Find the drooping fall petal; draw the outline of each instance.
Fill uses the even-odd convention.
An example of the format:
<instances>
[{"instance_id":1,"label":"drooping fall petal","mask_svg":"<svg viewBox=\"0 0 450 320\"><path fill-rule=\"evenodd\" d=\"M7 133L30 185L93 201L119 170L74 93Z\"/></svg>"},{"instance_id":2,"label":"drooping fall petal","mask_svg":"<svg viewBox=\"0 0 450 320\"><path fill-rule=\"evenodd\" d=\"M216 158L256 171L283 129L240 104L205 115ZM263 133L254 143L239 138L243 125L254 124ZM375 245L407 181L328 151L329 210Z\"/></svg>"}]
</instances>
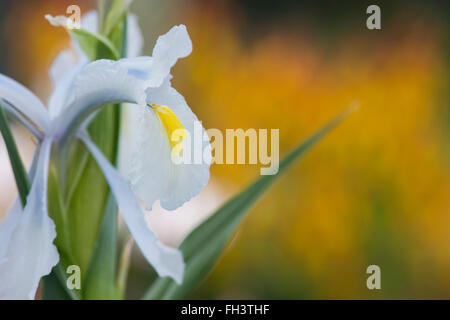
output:
<instances>
[{"instance_id":1,"label":"drooping fall petal","mask_svg":"<svg viewBox=\"0 0 450 320\"><path fill-rule=\"evenodd\" d=\"M168 247L158 241L157 237L148 226L143 213L131 189L128 184L120 175L116 169L112 166L93 142L84 134L79 134L79 136L85 144L99 165L114 195L125 222L130 232L147 261L152 265L161 277L168 276L174 279L178 283L182 282L184 271L184 264L182 255L180 251L174 248Z\"/></svg>"},{"instance_id":2,"label":"drooping fall petal","mask_svg":"<svg viewBox=\"0 0 450 320\"><path fill-rule=\"evenodd\" d=\"M51 270L59 261L59 255L53 242L56 237L55 224L48 215L47 206L47 192L48 170L51 147L51 139L45 139L42 144L37 164L36 173L27 199L27 203L22 212L18 213L19 220L15 222L16 226L10 237L7 249L3 256L0 259L0 299L33 299L35 295L41 277L49 274Z\"/></svg>"}]
</instances>

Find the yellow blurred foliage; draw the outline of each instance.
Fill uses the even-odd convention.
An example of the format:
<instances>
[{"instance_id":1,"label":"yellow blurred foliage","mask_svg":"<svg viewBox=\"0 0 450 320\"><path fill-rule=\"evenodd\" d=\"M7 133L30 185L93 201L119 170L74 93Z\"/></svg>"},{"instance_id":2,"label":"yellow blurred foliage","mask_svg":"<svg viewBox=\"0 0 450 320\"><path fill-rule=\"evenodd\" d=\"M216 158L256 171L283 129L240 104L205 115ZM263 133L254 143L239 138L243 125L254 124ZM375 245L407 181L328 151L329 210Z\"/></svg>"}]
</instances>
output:
<instances>
[{"instance_id":1,"label":"yellow blurred foliage","mask_svg":"<svg viewBox=\"0 0 450 320\"><path fill-rule=\"evenodd\" d=\"M191 9L184 17L194 43L193 55L177 67L175 82L207 128L279 128L281 154L285 154L302 139L316 130L351 102L358 99L361 109L321 143L305 160L279 183L253 211L240 231L240 236L219 265L209 283L227 287L240 286L238 281L227 285L231 279L242 279L246 264L257 275L260 264L271 263L280 270L273 270L274 283L285 265L305 273L315 288L314 297L337 298L372 296L365 286L366 266L378 263L386 273L391 272L394 282L403 267L408 275L403 283L388 285L387 296L396 295L395 289L441 287L430 294L450 294L450 279L447 275L450 265L450 183L449 160L443 149L448 142L441 132L437 105L445 103L440 87L445 75L442 70L445 66L435 29L429 20L410 25L398 23L391 28L393 32L365 38L344 34L337 40L332 52L324 50L311 34L305 34L300 30L283 29L257 36L249 43L238 33L244 29L226 10ZM255 167L217 165L212 168L215 179L231 185L236 192L259 174ZM382 255L385 250L398 257L399 271L388 262L372 260ZM426 292L402 292L398 297L423 296ZM283 261L271 261L276 250L282 253ZM272 251L257 247L266 245L268 241L274 243ZM378 237L387 237L379 244Z\"/></svg>"},{"instance_id":2,"label":"yellow blurred foliage","mask_svg":"<svg viewBox=\"0 0 450 320\"><path fill-rule=\"evenodd\" d=\"M187 26L193 42L194 53L175 67L174 83L206 128L280 128L280 155L285 154L301 140L313 132L354 100L361 102L361 109L332 133L270 191L245 221L231 247L201 290L207 293L213 288L223 292L212 291L213 297L343 298L380 297L377 293L369 292L365 286L367 265L375 264L381 265L383 297L450 297L450 172L447 137L442 134L442 127L450 125L440 120L439 109L443 104L442 83L448 75L438 32L430 20L417 21L413 24L398 23L385 32L369 37L347 33L335 38L332 50L322 47L316 34L298 29L280 27L264 34L242 36L245 26L240 16L221 2L221 5L187 5L180 9L180 17ZM33 32L34 20L44 24L43 13L38 15L29 14L30 23L25 31L16 33L13 39L21 39L30 53L22 53L26 62L16 66L25 73L29 68L47 69L50 57L47 46L61 45L63 29L54 39L55 30L50 27L37 38ZM259 175L259 166L213 165L213 179L232 190L237 191ZM20 54L24 46L13 45L13 54ZM279 296L273 287L282 286Z\"/></svg>"}]
</instances>

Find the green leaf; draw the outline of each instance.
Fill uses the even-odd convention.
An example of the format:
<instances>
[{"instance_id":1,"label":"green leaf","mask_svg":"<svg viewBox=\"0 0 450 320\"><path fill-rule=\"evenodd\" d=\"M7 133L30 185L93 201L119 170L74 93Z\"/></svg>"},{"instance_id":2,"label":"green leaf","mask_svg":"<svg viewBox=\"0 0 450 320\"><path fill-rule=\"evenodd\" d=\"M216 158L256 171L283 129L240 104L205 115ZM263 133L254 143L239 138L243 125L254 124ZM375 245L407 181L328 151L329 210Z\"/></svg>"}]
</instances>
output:
<instances>
[{"instance_id":1,"label":"green leaf","mask_svg":"<svg viewBox=\"0 0 450 320\"><path fill-rule=\"evenodd\" d=\"M69 229L67 209L66 209L59 185L56 173L56 169L52 164L49 169L48 180L48 190L47 194L48 200L48 209L49 215L55 223L57 234L54 244L57 246L60 256L60 261L67 266L75 263L72 254Z\"/></svg>"},{"instance_id":2,"label":"green leaf","mask_svg":"<svg viewBox=\"0 0 450 320\"><path fill-rule=\"evenodd\" d=\"M26 204L26 200L30 187L30 183L29 178L22 161L20 156L14 139L9 126L3 107L0 104L0 130L4 140L7 149L14 175L18 191L21 201L23 208Z\"/></svg>"},{"instance_id":3,"label":"green leaf","mask_svg":"<svg viewBox=\"0 0 450 320\"><path fill-rule=\"evenodd\" d=\"M125 12L122 16L122 17L114 26L109 33L108 37L120 53L121 57L125 57L126 55L126 46L127 24L127 13Z\"/></svg>"},{"instance_id":4,"label":"green leaf","mask_svg":"<svg viewBox=\"0 0 450 320\"><path fill-rule=\"evenodd\" d=\"M77 41L85 53L91 61L93 61L100 58L117 60L121 57L118 51L109 39L99 34L95 34L88 31L84 29L71 29L70 32L71 34Z\"/></svg>"},{"instance_id":5,"label":"green leaf","mask_svg":"<svg viewBox=\"0 0 450 320\"><path fill-rule=\"evenodd\" d=\"M172 280L168 278L158 278L144 295L142 299L179 299L183 297L192 289L202 281L213 267L223 249L244 216L264 193L290 166L296 162L355 109L350 107L340 114L297 147L280 162L278 174L272 175L266 175L259 178L246 189L238 194L228 201L212 215L189 234L180 246L186 265L184 280L182 284L178 285Z\"/></svg>"},{"instance_id":6,"label":"green leaf","mask_svg":"<svg viewBox=\"0 0 450 320\"><path fill-rule=\"evenodd\" d=\"M74 257L74 264L79 265L82 271L83 283L94 251L101 228L103 217L108 200L109 192L108 185L95 159L88 155L86 162L82 169L81 173L77 179L69 182L69 188L74 190L68 204L68 223L70 230L70 235L71 251ZM119 127L120 111L118 106L111 106L102 110L92 122L89 128L89 132L92 139L102 151L111 163L115 163L117 151L117 140ZM79 171L78 163L69 162L69 170ZM87 153L86 149L83 147L79 149L79 153ZM71 183L77 183L74 188ZM83 290L88 288L85 284Z\"/></svg>"},{"instance_id":7,"label":"green leaf","mask_svg":"<svg viewBox=\"0 0 450 320\"><path fill-rule=\"evenodd\" d=\"M107 10L107 5L106 0L97 0L97 13L98 21L97 30L101 33L104 26L105 14Z\"/></svg>"},{"instance_id":8,"label":"green leaf","mask_svg":"<svg viewBox=\"0 0 450 320\"><path fill-rule=\"evenodd\" d=\"M60 282L53 270L50 274L42 278L41 282L42 284L42 300L72 300L71 298L64 289L63 285Z\"/></svg>"},{"instance_id":9,"label":"green leaf","mask_svg":"<svg viewBox=\"0 0 450 320\"><path fill-rule=\"evenodd\" d=\"M117 290L115 278L117 258L117 215L118 209L114 197L110 192L108 199L99 236L97 242L87 273L84 285L86 289L84 291L84 298L89 299L117 299Z\"/></svg>"},{"instance_id":10,"label":"green leaf","mask_svg":"<svg viewBox=\"0 0 450 320\"><path fill-rule=\"evenodd\" d=\"M43 300L77 300L79 299L76 293L69 289L66 284L67 279L62 266L59 262L52 270L50 274L42 278L42 296Z\"/></svg>"},{"instance_id":11,"label":"green leaf","mask_svg":"<svg viewBox=\"0 0 450 320\"><path fill-rule=\"evenodd\" d=\"M105 20L104 26L102 32L105 35L110 36L110 32L114 29L117 24L121 22L124 16L127 12L130 5L132 1L130 0L114 0L109 10Z\"/></svg>"},{"instance_id":12,"label":"green leaf","mask_svg":"<svg viewBox=\"0 0 450 320\"><path fill-rule=\"evenodd\" d=\"M76 141L72 147L68 168L68 186L66 196L72 248L75 264L79 265L82 271L83 285L83 298L94 299L112 299L117 298L117 292L115 275L116 267L116 261L117 225L115 219L117 219L117 209L115 203L105 179L95 160L88 153L84 145ZM111 163L116 163L120 125L120 105L105 107L96 117L89 126L89 133L92 139L105 155ZM83 34L83 38L78 39L82 48L91 60L107 58L116 59L123 57L123 46L126 30L123 26L126 16L125 14L118 23L117 32L114 32L114 38L90 34ZM80 42L85 40L85 46Z\"/></svg>"},{"instance_id":13,"label":"green leaf","mask_svg":"<svg viewBox=\"0 0 450 320\"><path fill-rule=\"evenodd\" d=\"M85 286L84 298L89 299L118 299L123 297L123 289L126 285L120 282L116 282L115 273L116 275L117 253L117 216L118 210L117 205L113 196L110 191L106 206L100 233L94 250L85 281L84 288ZM116 21L116 24L108 37L116 48L120 48L120 55L124 56L126 33L126 13L125 11L120 20ZM116 128L118 133L120 127L119 121L120 117L120 106L117 105L113 107L117 115ZM126 279L126 270L119 271L122 279Z\"/></svg>"}]
</instances>

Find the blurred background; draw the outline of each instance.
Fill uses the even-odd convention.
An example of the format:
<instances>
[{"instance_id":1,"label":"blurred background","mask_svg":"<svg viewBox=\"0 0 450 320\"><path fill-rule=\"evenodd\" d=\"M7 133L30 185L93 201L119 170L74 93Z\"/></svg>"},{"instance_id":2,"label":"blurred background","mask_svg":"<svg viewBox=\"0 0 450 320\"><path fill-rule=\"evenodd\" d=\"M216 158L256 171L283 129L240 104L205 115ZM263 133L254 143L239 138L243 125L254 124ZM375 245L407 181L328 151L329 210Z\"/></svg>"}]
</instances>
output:
<instances>
[{"instance_id":1,"label":"blurred background","mask_svg":"<svg viewBox=\"0 0 450 320\"><path fill-rule=\"evenodd\" d=\"M280 128L280 152L282 156L354 100L360 100L361 109L331 134L273 187L246 218L211 274L188 298L203 299L240 298L247 299L450 298L450 201L449 6L449 1L281 1L135 0L131 10L138 15L145 41L144 55L150 55L157 36L166 32L175 24L185 23L193 42L193 53L187 58L180 60L174 70L173 84L183 95L206 128ZM62 28L53 28L44 18L44 14L64 14L67 6L78 3L83 13L95 7L95 1L67 0L15 1L1 0L0 5L0 71L26 85L45 102L51 90L47 70L60 50L69 46L69 37ZM186 233L234 193L240 190L259 175L259 165L212 165L210 183L198 197L175 212L163 212L159 209L148 214L148 219L165 243L177 245ZM0 219L17 194L5 147L0 141ZM137 299L155 275L136 249L128 290L129 297ZM14 131L24 158L28 164L34 147L30 136L16 124ZM369 291L366 286L366 268L372 264L380 265L382 290ZM381 6L382 30L368 30L366 9L371 3Z\"/></svg>"}]
</instances>

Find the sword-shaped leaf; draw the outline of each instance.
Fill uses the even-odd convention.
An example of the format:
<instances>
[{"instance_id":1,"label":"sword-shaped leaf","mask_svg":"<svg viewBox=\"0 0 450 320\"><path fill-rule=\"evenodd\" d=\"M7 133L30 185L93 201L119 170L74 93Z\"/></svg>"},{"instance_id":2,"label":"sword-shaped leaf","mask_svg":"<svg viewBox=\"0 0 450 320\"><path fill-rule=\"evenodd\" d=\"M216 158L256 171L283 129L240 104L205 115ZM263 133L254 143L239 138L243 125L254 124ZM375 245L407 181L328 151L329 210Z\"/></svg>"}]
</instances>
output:
<instances>
[{"instance_id":1,"label":"sword-shaped leaf","mask_svg":"<svg viewBox=\"0 0 450 320\"><path fill-rule=\"evenodd\" d=\"M204 279L213 267L228 241L244 216L261 197L264 193L290 166L296 162L323 138L327 134L356 109L350 106L310 137L304 141L280 162L278 174L272 175L266 175L259 178L243 191L236 195L228 201L205 221L192 231L185 239L180 246L186 265L184 280L182 284L178 285L169 278L158 278L144 295L142 299L179 299L183 297Z\"/></svg>"}]
</instances>

